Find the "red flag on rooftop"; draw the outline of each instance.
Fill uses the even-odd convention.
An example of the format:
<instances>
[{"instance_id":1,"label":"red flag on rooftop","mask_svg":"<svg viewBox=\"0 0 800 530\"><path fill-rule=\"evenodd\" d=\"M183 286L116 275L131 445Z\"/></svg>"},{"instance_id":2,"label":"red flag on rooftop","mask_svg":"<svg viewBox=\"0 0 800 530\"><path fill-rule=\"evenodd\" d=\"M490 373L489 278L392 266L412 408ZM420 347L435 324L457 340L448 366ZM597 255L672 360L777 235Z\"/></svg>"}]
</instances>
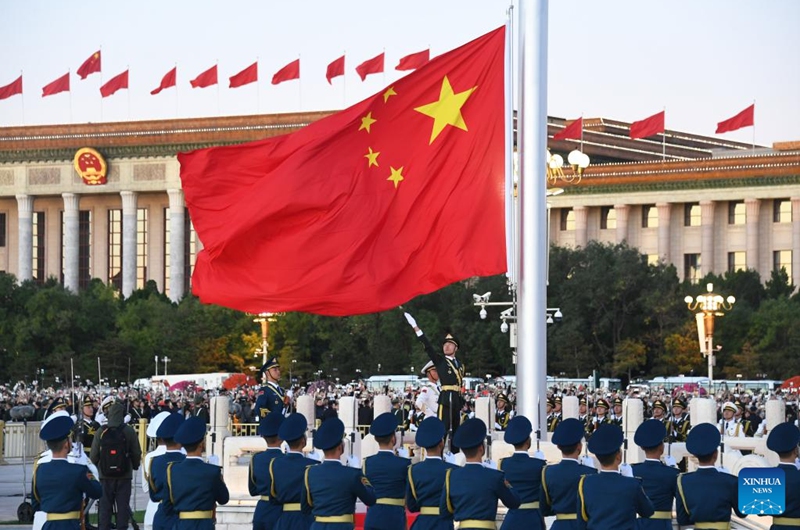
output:
<instances>
[{"instance_id":1,"label":"red flag on rooftop","mask_svg":"<svg viewBox=\"0 0 800 530\"><path fill-rule=\"evenodd\" d=\"M81 79L85 79L89 75L101 71L101 51L97 51L84 61L82 65L78 68L76 72Z\"/></svg>"},{"instance_id":2,"label":"red flag on rooftop","mask_svg":"<svg viewBox=\"0 0 800 530\"><path fill-rule=\"evenodd\" d=\"M362 81L364 81L368 74L380 73L384 72L384 58L385 54L381 53L375 57L371 58L357 66L356 70Z\"/></svg>"},{"instance_id":3,"label":"red flag on rooftop","mask_svg":"<svg viewBox=\"0 0 800 530\"><path fill-rule=\"evenodd\" d=\"M291 62L274 74L271 82L274 86L285 81L299 79L300 75L300 60L298 59Z\"/></svg>"},{"instance_id":4,"label":"red flag on rooftop","mask_svg":"<svg viewBox=\"0 0 800 530\"><path fill-rule=\"evenodd\" d=\"M217 65L214 66L200 74L194 79L189 82L193 88L203 88L214 85L218 83L217 69Z\"/></svg>"},{"instance_id":5,"label":"red flag on rooftop","mask_svg":"<svg viewBox=\"0 0 800 530\"><path fill-rule=\"evenodd\" d=\"M9 84L0 88L0 100L6 99L11 97L15 95L22 94L22 74L17 79L13 81Z\"/></svg>"},{"instance_id":6,"label":"red flag on rooftop","mask_svg":"<svg viewBox=\"0 0 800 530\"><path fill-rule=\"evenodd\" d=\"M53 95L70 90L70 82L69 71L68 73L60 77L44 87L42 97L44 97Z\"/></svg>"},{"instance_id":7,"label":"red flag on rooftop","mask_svg":"<svg viewBox=\"0 0 800 530\"><path fill-rule=\"evenodd\" d=\"M401 58L395 69L399 71L414 70L419 68L430 61L430 50L424 50L424 51L413 53Z\"/></svg>"},{"instance_id":8,"label":"red flag on rooftop","mask_svg":"<svg viewBox=\"0 0 800 530\"><path fill-rule=\"evenodd\" d=\"M128 80L129 70L127 70L112 78L100 88L101 96L104 98L112 95L121 89L128 89Z\"/></svg>"},{"instance_id":9,"label":"red flag on rooftop","mask_svg":"<svg viewBox=\"0 0 800 530\"><path fill-rule=\"evenodd\" d=\"M235 88L258 81L258 63L256 62L229 78L229 88Z\"/></svg>"},{"instance_id":10,"label":"red flag on rooftop","mask_svg":"<svg viewBox=\"0 0 800 530\"><path fill-rule=\"evenodd\" d=\"M560 132L553 136L553 140L572 139L580 139L582 135L583 124L582 117L581 117L573 121Z\"/></svg>"},{"instance_id":11,"label":"red flag on rooftop","mask_svg":"<svg viewBox=\"0 0 800 530\"><path fill-rule=\"evenodd\" d=\"M353 315L385 310L468 277L500 274L506 270L504 223L504 28L500 28L440 57L367 99L290 134L239 145L208 148L178 155L187 206L204 248L198 256L192 280L193 291L203 301L251 312L299 311L330 315Z\"/></svg>"},{"instance_id":12,"label":"red flag on rooftop","mask_svg":"<svg viewBox=\"0 0 800 530\"><path fill-rule=\"evenodd\" d=\"M163 90L172 87L176 87L176 77L177 67L175 67L165 74L161 81L160 85L155 89L151 91L151 95L155 95L159 94Z\"/></svg>"},{"instance_id":13,"label":"red flag on rooftop","mask_svg":"<svg viewBox=\"0 0 800 530\"><path fill-rule=\"evenodd\" d=\"M665 110L643 120L633 122L630 127L630 138L633 139L645 138L665 131Z\"/></svg>"},{"instance_id":14,"label":"red flag on rooftop","mask_svg":"<svg viewBox=\"0 0 800 530\"><path fill-rule=\"evenodd\" d=\"M736 115L728 119L718 123L716 133L717 134L734 131L749 126L754 126L754 104L751 105Z\"/></svg>"},{"instance_id":15,"label":"red flag on rooftop","mask_svg":"<svg viewBox=\"0 0 800 530\"><path fill-rule=\"evenodd\" d=\"M326 78L329 84L332 84L331 81L333 78L344 75L345 61L345 57L344 55L330 63L327 67L326 74Z\"/></svg>"}]
</instances>

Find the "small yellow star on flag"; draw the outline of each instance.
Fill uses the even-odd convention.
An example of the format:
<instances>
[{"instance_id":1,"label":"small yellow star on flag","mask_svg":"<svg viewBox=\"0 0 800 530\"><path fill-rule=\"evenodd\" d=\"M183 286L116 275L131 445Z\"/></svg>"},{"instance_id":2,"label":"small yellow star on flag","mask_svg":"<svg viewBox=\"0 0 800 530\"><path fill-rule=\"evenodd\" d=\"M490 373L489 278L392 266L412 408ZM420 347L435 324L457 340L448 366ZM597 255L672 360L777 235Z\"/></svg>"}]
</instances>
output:
<instances>
[{"instance_id":1,"label":"small yellow star on flag","mask_svg":"<svg viewBox=\"0 0 800 530\"><path fill-rule=\"evenodd\" d=\"M372 114L370 111L367 115L361 118L361 124L358 130L366 130L369 134L371 125L378 120L372 118Z\"/></svg>"},{"instance_id":2,"label":"small yellow star on flag","mask_svg":"<svg viewBox=\"0 0 800 530\"><path fill-rule=\"evenodd\" d=\"M404 180L402 173L404 167L400 167L398 170L390 166L391 175L386 179L393 182L395 189L397 189L399 182Z\"/></svg>"},{"instance_id":3,"label":"small yellow star on flag","mask_svg":"<svg viewBox=\"0 0 800 530\"><path fill-rule=\"evenodd\" d=\"M447 76L444 76L438 101L436 101L413 109L434 119L434 122L429 145L434 141L447 125L450 125L466 131L468 130L465 122L461 113L461 109L469 97L477 88L477 86L465 91L455 94Z\"/></svg>"},{"instance_id":4,"label":"small yellow star on flag","mask_svg":"<svg viewBox=\"0 0 800 530\"><path fill-rule=\"evenodd\" d=\"M383 95L384 103L386 103L391 96L397 95L398 94L394 91L393 87L389 87Z\"/></svg>"},{"instance_id":5,"label":"small yellow star on flag","mask_svg":"<svg viewBox=\"0 0 800 530\"><path fill-rule=\"evenodd\" d=\"M368 147L369 152L365 155L363 156L368 159L368 167L374 166L378 167L379 165L377 161L377 159L380 154L380 152L374 152L371 147Z\"/></svg>"}]
</instances>

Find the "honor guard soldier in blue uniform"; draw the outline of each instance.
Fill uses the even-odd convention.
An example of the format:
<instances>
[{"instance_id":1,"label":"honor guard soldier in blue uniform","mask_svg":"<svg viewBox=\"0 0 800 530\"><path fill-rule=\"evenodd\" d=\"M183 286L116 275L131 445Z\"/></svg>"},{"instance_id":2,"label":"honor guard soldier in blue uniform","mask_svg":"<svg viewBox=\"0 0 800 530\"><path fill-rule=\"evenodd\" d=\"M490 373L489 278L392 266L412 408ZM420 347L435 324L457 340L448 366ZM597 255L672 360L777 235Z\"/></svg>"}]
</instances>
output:
<instances>
[{"instance_id":1,"label":"honor guard soldier in blue uniform","mask_svg":"<svg viewBox=\"0 0 800 530\"><path fill-rule=\"evenodd\" d=\"M577 528L576 504L578 483L582 476L597 473L594 468L582 465L578 462L582 448L582 441L585 435L584 424L575 418L567 418L559 424L551 439L552 443L558 447L562 454L562 459L558 464L546 466L542 471L542 477L540 495L540 510L543 516L556 515L556 520L552 526L552 530L571 530Z\"/></svg>"},{"instance_id":2,"label":"honor guard soldier in blue uniform","mask_svg":"<svg viewBox=\"0 0 800 530\"><path fill-rule=\"evenodd\" d=\"M307 467L304 475L303 490L301 496L301 508L304 513L314 515L314 521L311 530L353 530L354 524L355 504L358 498L367 506L375 505L376 499L373 487L360 470L342 465L341 458L344 451L344 423L338 418L331 418L321 424L313 439L314 446L324 452L325 458L321 464Z\"/></svg>"},{"instance_id":3,"label":"honor guard soldier in blue uniform","mask_svg":"<svg viewBox=\"0 0 800 530\"><path fill-rule=\"evenodd\" d=\"M699 465L697 471L679 474L677 481L676 509L678 525L692 525L697 529L715 529L726 530L730 528L731 510L734 510L739 517L745 517L738 509L738 482L736 477L716 469L715 464L721 439L720 433L715 425L704 423L691 428L686 443L687 450L698 459Z\"/></svg>"},{"instance_id":4,"label":"honor guard soldier in blue uniform","mask_svg":"<svg viewBox=\"0 0 800 530\"><path fill-rule=\"evenodd\" d=\"M253 530L272 530L282 513L282 506L270 497L272 476L269 471L272 460L283 457L279 432L285 417L280 413L271 413L261 418L258 429L258 434L263 437L267 444L267 449L253 455L250 464L248 476L248 488L251 496L259 497L253 517Z\"/></svg>"},{"instance_id":5,"label":"honor guard soldier in blue uniform","mask_svg":"<svg viewBox=\"0 0 800 530\"><path fill-rule=\"evenodd\" d=\"M532 426L529 420L523 416L517 416L510 420L504 435L504 441L514 446L514 454L510 457L501 460L497 468L505 473L505 477L519 495L521 503L518 509L509 510L502 525L501 530L544 530L545 526L543 518L539 509L539 499L542 471L547 462L537 458L532 458L528 452L531 446L531 438Z\"/></svg>"},{"instance_id":6,"label":"honor guard soldier in blue uniform","mask_svg":"<svg viewBox=\"0 0 800 530\"><path fill-rule=\"evenodd\" d=\"M150 482L149 493L151 500L155 502L160 502L153 520L153 530L171 530L177 525L178 516L170 501L167 491L167 467L172 462L179 462L185 460L185 455L181 450L181 445L173 439L184 421L183 413L170 413L161 423L156 433L157 437L165 441L166 447L166 452L150 460L150 468L148 472Z\"/></svg>"},{"instance_id":7,"label":"honor guard soldier in blue uniform","mask_svg":"<svg viewBox=\"0 0 800 530\"><path fill-rule=\"evenodd\" d=\"M439 505L447 470L458 467L443 460L442 456L444 449L444 438L446 431L444 423L436 417L429 417L422 421L416 433L415 441L418 446L425 449L426 455L424 460L408 468L408 486L406 494L406 503L410 511L420 514L411 526L411 530L453 530L452 514L445 510L441 511Z\"/></svg>"},{"instance_id":8,"label":"honor guard soldier in blue uniform","mask_svg":"<svg viewBox=\"0 0 800 530\"><path fill-rule=\"evenodd\" d=\"M780 462L778 467L785 472L785 496L786 508L780 516L774 516L771 530L790 530L800 528L800 471L795 464L800 450L797 445L800 441L800 430L790 422L785 422L774 427L767 440L767 447L778 454Z\"/></svg>"},{"instance_id":9,"label":"honor guard soldier in blue uniform","mask_svg":"<svg viewBox=\"0 0 800 530\"><path fill-rule=\"evenodd\" d=\"M262 367L260 373L266 380L265 384L260 389L254 406L257 418L264 418L269 414L273 412L284 413L284 391L279 385L280 376L281 376L280 366L276 358L272 356Z\"/></svg>"},{"instance_id":10,"label":"honor guard soldier in blue uniform","mask_svg":"<svg viewBox=\"0 0 800 530\"><path fill-rule=\"evenodd\" d=\"M464 454L467 461L465 467L446 470L445 487L440 500L440 511L448 510L459 524L459 530L478 529L496 529L497 504L498 500L511 510L520 507L520 499L517 493L506 479L503 472L485 467L482 462L486 450L484 443L486 439L487 429L483 421L477 418L470 418L463 423L455 433L454 442Z\"/></svg>"},{"instance_id":11,"label":"honor guard soldier in blue uniform","mask_svg":"<svg viewBox=\"0 0 800 530\"><path fill-rule=\"evenodd\" d=\"M229 491L222 478L222 471L220 467L204 462L201 455L205 449L206 424L200 417L191 417L183 422L175 435L174 440L182 445L187 454L184 461L168 463L167 472L167 491L170 501L178 513L179 519L175 530L209 530L215 527L214 514L217 503L223 505L229 501Z\"/></svg>"},{"instance_id":12,"label":"honor guard soldier in blue uniform","mask_svg":"<svg viewBox=\"0 0 800 530\"><path fill-rule=\"evenodd\" d=\"M641 479L643 489L654 505L655 513L648 518L642 518L637 520L636 528L640 530L672 530L672 509L676 493L678 470L661 462L660 458L663 454L664 446L663 441L666 436L666 429L663 422L657 419L652 419L644 422L638 427L634 437L634 442L645 451L646 461L631 465L635 477Z\"/></svg>"},{"instance_id":13,"label":"honor guard soldier in blue uniform","mask_svg":"<svg viewBox=\"0 0 800 530\"><path fill-rule=\"evenodd\" d=\"M592 530L598 529L632 530L636 528L637 514L643 517L650 517L654 512L653 504L644 491L638 480L629 476L623 476L619 469L622 459L621 448L624 438L621 428L615 425L602 425L595 432L588 443L589 451L593 453L599 461L601 468L598 474L584 476L580 479L578 487L578 499L576 505L578 528Z\"/></svg>"},{"instance_id":14,"label":"honor guard soldier in blue uniform","mask_svg":"<svg viewBox=\"0 0 800 530\"><path fill-rule=\"evenodd\" d=\"M269 471L271 486L270 497L282 507L282 513L275 526L275 530L308 530L313 522L313 518L308 514L301 513L301 495L305 469L309 466L319 464L316 460L304 456L302 451L307 442L306 431L308 426L306 418L301 414L295 413L285 418L278 431L278 437L286 442L289 447L289 452L282 457L273 459L269 465Z\"/></svg>"},{"instance_id":15,"label":"honor guard soldier in blue uniform","mask_svg":"<svg viewBox=\"0 0 800 530\"><path fill-rule=\"evenodd\" d=\"M378 454L365 458L362 464L362 471L373 487L376 497L376 504L367 511L364 526L364 530L405 530L407 526L405 511L405 495L407 484L408 469L411 464L409 459L400 457L394 454L394 447L397 441L395 432L398 426L397 416L388 411L376 417L370 427L370 431L379 445Z\"/></svg>"},{"instance_id":16,"label":"honor guard soldier in blue uniform","mask_svg":"<svg viewBox=\"0 0 800 530\"><path fill-rule=\"evenodd\" d=\"M66 460L72 446L68 438L75 423L67 416L52 418L41 430L39 435L53 455L50 461L39 464L34 472L32 480L33 507L35 511L47 512L47 519L42 530L76 530L80 529L84 495L93 499L99 499L103 494L101 484L93 475L87 466L72 464Z\"/></svg>"},{"instance_id":17,"label":"honor guard soldier in blue uniform","mask_svg":"<svg viewBox=\"0 0 800 530\"><path fill-rule=\"evenodd\" d=\"M452 335L448 333L445 338L441 351L437 351L431 344L427 337L417 325L413 317L409 313L404 313L407 322L411 325L419 339L423 343L425 351L437 370L441 387L438 403L438 417L445 425L450 436L456 431L461 422L460 412L464 404L461 391L465 369L464 364L455 357L459 346L458 340ZM451 451L455 453L458 449L451 441Z\"/></svg>"}]
</instances>

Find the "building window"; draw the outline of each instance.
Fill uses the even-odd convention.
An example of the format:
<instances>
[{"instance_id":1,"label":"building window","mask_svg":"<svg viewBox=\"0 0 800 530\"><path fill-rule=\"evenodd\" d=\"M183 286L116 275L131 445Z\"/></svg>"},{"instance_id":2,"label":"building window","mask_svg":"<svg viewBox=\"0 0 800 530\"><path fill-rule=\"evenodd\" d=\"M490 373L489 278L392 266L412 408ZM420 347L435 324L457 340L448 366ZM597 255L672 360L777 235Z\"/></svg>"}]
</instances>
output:
<instances>
[{"instance_id":1,"label":"building window","mask_svg":"<svg viewBox=\"0 0 800 530\"><path fill-rule=\"evenodd\" d=\"M745 205L743 201L732 201L728 203L728 225L744 225L746 221L746 212Z\"/></svg>"},{"instance_id":2,"label":"building window","mask_svg":"<svg viewBox=\"0 0 800 530\"><path fill-rule=\"evenodd\" d=\"M600 229L616 229L616 210L612 207L602 207L601 210Z\"/></svg>"},{"instance_id":3,"label":"building window","mask_svg":"<svg viewBox=\"0 0 800 530\"><path fill-rule=\"evenodd\" d=\"M6 247L6 213L0 213L0 247Z\"/></svg>"},{"instance_id":4,"label":"building window","mask_svg":"<svg viewBox=\"0 0 800 530\"><path fill-rule=\"evenodd\" d=\"M787 199L775 199L773 205L773 221L776 223L792 223L792 216L791 201Z\"/></svg>"},{"instance_id":5,"label":"building window","mask_svg":"<svg viewBox=\"0 0 800 530\"><path fill-rule=\"evenodd\" d=\"M113 285L116 289L121 290L122 284L122 209L113 209L108 211L108 282Z\"/></svg>"},{"instance_id":6,"label":"building window","mask_svg":"<svg viewBox=\"0 0 800 530\"><path fill-rule=\"evenodd\" d=\"M743 251L739 251L735 252L728 252L728 272L733 273L742 270L746 270L746 253Z\"/></svg>"},{"instance_id":7,"label":"building window","mask_svg":"<svg viewBox=\"0 0 800 530\"><path fill-rule=\"evenodd\" d=\"M659 226L658 213L657 207L654 205L643 205L642 208L642 228L656 228Z\"/></svg>"},{"instance_id":8,"label":"building window","mask_svg":"<svg viewBox=\"0 0 800 530\"><path fill-rule=\"evenodd\" d=\"M80 210L78 227L79 229L79 250L78 261L79 289L87 289L92 278L91 263L91 210Z\"/></svg>"},{"instance_id":9,"label":"building window","mask_svg":"<svg viewBox=\"0 0 800 530\"><path fill-rule=\"evenodd\" d=\"M790 285L792 282L792 251L790 250L773 251L773 270L779 271L783 268L787 273Z\"/></svg>"},{"instance_id":10,"label":"building window","mask_svg":"<svg viewBox=\"0 0 800 530\"><path fill-rule=\"evenodd\" d=\"M699 203L686 203L684 206L684 226L701 226L701 209Z\"/></svg>"},{"instance_id":11,"label":"building window","mask_svg":"<svg viewBox=\"0 0 800 530\"><path fill-rule=\"evenodd\" d=\"M701 254L684 254L684 280L688 280L692 283L698 283L701 278Z\"/></svg>"},{"instance_id":12,"label":"building window","mask_svg":"<svg viewBox=\"0 0 800 530\"><path fill-rule=\"evenodd\" d=\"M573 208L561 208L560 211L560 230L563 231L575 230L575 214Z\"/></svg>"},{"instance_id":13,"label":"building window","mask_svg":"<svg viewBox=\"0 0 800 530\"><path fill-rule=\"evenodd\" d=\"M137 211L137 241L136 246L137 250L136 271L136 288L140 289L144 288L147 277L147 252L148 214L148 210L140 207Z\"/></svg>"},{"instance_id":14,"label":"building window","mask_svg":"<svg viewBox=\"0 0 800 530\"><path fill-rule=\"evenodd\" d=\"M40 284L44 283L45 277L45 212L33 212L32 221L32 278L35 282Z\"/></svg>"}]
</instances>

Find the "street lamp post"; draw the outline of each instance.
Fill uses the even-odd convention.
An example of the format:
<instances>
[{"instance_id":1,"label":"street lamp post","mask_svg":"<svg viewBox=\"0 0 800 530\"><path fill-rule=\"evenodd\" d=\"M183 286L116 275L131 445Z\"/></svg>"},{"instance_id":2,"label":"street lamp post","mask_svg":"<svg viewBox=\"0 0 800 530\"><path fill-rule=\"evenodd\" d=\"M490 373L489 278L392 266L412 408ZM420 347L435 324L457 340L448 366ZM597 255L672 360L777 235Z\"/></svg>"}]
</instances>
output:
<instances>
[{"instance_id":1,"label":"street lamp post","mask_svg":"<svg viewBox=\"0 0 800 530\"><path fill-rule=\"evenodd\" d=\"M169 363L171 359L167 356L162 357L162 359L164 363L164 375L167 376L168 374L168 361Z\"/></svg>"},{"instance_id":2,"label":"street lamp post","mask_svg":"<svg viewBox=\"0 0 800 530\"><path fill-rule=\"evenodd\" d=\"M154 374L157 378L158 374L158 365L159 359L157 355L155 357L154 355L155 369L155 374Z\"/></svg>"},{"instance_id":3,"label":"street lamp post","mask_svg":"<svg viewBox=\"0 0 800 530\"><path fill-rule=\"evenodd\" d=\"M291 362L290 366L290 370L289 385L290 389L293 388L293 378L292 376L293 368L297 361L296 359L292 359Z\"/></svg>"},{"instance_id":4,"label":"street lamp post","mask_svg":"<svg viewBox=\"0 0 800 530\"><path fill-rule=\"evenodd\" d=\"M735 297L731 296L724 298L720 295L713 293L713 283L707 283L707 293L694 297L686 296L684 300L690 311L697 311L696 318L699 342L703 355L707 357L709 386L709 394L713 394L713 380L714 346L713 341L715 317L724 315L723 311L729 311L735 302Z\"/></svg>"},{"instance_id":5,"label":"street lamp post","mask_svg":"<svg viewBox=\"0 0 800 530\"><path fill-rule=\"evenodd\" d=\"M253 319L254 322L261 324L262 338L262 346L261 351L257 350L254 354L262 353L262 365L266 364L267 360L268 348L267 336L268 337L269 322L274 322L273 313L263 312L265 313L259 313L258 318Z\"/></svg>"}]
</instances>

